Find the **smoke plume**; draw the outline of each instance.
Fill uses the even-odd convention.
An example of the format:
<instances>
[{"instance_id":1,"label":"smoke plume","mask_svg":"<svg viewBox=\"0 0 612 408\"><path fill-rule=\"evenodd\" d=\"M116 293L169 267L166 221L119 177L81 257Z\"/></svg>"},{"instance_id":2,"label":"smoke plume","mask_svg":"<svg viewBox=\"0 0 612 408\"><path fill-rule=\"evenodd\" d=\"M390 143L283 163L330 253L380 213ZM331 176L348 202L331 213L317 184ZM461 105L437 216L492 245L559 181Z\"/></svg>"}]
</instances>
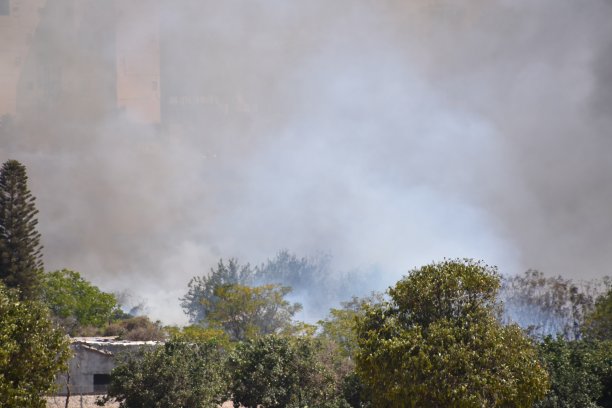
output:
<instances>
[{"instance_id":1,"label":"smoke plume","mask_svg":"<svg viewBox=\"0 0 612 408\"><path fill-rule=\"evenodd\" d=\"M152 315L170 322L185 321L178 303L191 276L203 274L222 256L258 264L284 247L299 254L332 253L333 270L374 269L381 271L371 289L392 284L411 268L445 257L478 257L510 274L533 268L578 279L607 275L612 261L612 24L611 1L527 0L465 1L445 0L321 1L239 0L161 2L142 0L143 12L133 12L118 34L111 29L117 10L104 8L109 2L57 0L44 5L21 76L14 126L0 131L0 159L17 158L28 167L31 189L37 199L47 269L74 268L105 290L130 290L146 299ZM160 120L135 120L128 109L119 109L114 85L118 54L145 49L159 38L159 89L161 112ZM43 102L27 95L41 77L57 85Z\"/></svg>"}]
</instances>

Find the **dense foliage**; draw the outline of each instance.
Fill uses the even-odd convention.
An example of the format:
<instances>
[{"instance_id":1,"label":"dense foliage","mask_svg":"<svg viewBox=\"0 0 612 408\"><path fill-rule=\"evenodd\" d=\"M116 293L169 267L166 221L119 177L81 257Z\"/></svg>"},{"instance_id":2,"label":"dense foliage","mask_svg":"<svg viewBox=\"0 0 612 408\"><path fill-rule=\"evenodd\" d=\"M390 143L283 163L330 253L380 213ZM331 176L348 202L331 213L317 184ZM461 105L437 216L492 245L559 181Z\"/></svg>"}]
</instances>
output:
<instances>
[{"instance_id":1,"label":"dense foliage","mask_svg":"<svg viewBox=\"0 0 612 408\"><path fill-rule=\"evenodd\" d=\"M108 394L103 401L116 400L121 408L217 408L224 398L227 384L223 350L214 342L201 343L172 341L162 345L142 350L139 355L130 355L112 371Z\"/></svg>"},{"instance_id":2,"label":"dense foliage","mask_svg":"<svg viewBox=\"0 0 612 408\"><path fill-rule=\"evenodd\" d=\"M603 340L608 340L612 341L612 288L610 288L606 294L597 299L594 309L587 317L584 331L588 338Z\"/></svg>"},{"instance_id":3,"label":"dense foliage","mask_svg":"<svg viewBox=\"0 0 612 408\"><path fill-rule=\"evenodd\" d=\"M72 335L79 334L79 330L85 326L101 327L109 323L116 314L119 307L113 294L102 292L99 288L82 278L78 272L63 269L63 270L42 274L42 298L49 308L52 314L65 330Z\"/></svg>"},{"instance_id":4,"label":"dense foliage","mask_svg":"<svg viewBox=\"0 0 612 408\"><path fill-rule=\"evenodd\" d=\"M214 307L210 309L207 319L208 324L213 327L221 328L234 340L243 340L257 336L278 333L284 329L289 329L294 314L301 309L301 305L297 303L292 304L284 298L290 292L291 288L274 285L267 285L252 287L235 284L233 285L225 285L217 287L214 292L216 299Z\"/></svg>"},{"instance_id":5,"label":"dense foliage","mask_svg":"<svg viewBox=\"0 0 612 408\"><path fill-rule=\"evenodd\" d=\"M49 317L47 308L41 303L31 300L19 300L14 292L6 288L0 282L0 407L39 408L45 408L44 395L52 391L56 374L66 369L70 353L67 339L62 332L54 327Z\"/></svg>"},{"instance_id":6,"label":"dense foliage","mask_svg":"<svg viewBox=\"0 0 612 408\"><path fill-rule=\"evenodd\" d=\"M371 398L362 381L355 371L355 358L357 351L357 337L356 328L358 319L365 315L365 306L383 302L384 298L381 293L373 293L372 295L364 298L353 297L350 301L342 302L340 308L332 308L326 318L318 322L320 329L317 337L321 341L322 347L321 360L328 370L334 374L336 384L340 387L338 391L348 403L352 407L358 408L371 406Z\"/></svg>"},{"instance_id":7,"label":"dense foliage","mask_svg":"<svg viewBox=\"0 0 612 408\"><path fill-rule=\"evenodd\" d=\"M591 302L595 292L582 289L561 278L549 279L531 270L519 279L508 279L514 297L505 297L512 302L520 301L525 313L533 309L535 316L543 316L538 328L573 327L572 331L563 331L557 343L549 338L536 347L519 326L502 324L502 306L499 301L500 279L495 268L468 260L449 260L417 269L390 289L388 300L379 294L342 303L340 308L332 308L327 317L319 322L320 331L311 325L291 321L299 306L285 300L291 288L275 285L248 286L237 282L258 282L257 274L264 266L252 270L232 260L227 264L221 262L211 276L192 281L190 305L198 299L202 320L192 326L168 329L173 344L196 344L213 342L225 350L233 350L225 368L228 375L213 386L217 400L223 395L246 407L395 407L533 407L608 407L611 393L610 344L600 341L567 341L584 332L584 316L590 308L594 310L586 319L606 328L606 296ZM272 269L298 261L290 257L268 266ZM113 379L118 375L142 377L141 370L113 373ZM160 382L150 379L149 387L168 387L162 373ZM147 393L135 386L131 391L141 401ZM162 371L174 362L157 361ZM518 288L529 287L520 299ZM279 277L288 270L277 269Z\"/></svg>"},{"instance_id":8,"label":"dense foliage","mask_svg":"<svg viewBox=\"0 0 612 408\"><path fill-rule=\"evenodd\" d=\"M252 284L253 272L249 264L240 265L237 259L232 258L226 263L221 259L216 268L211 268L209 275L192 277L188 285L188 291L184 297L180 299L183 310L189 317L191 323L201 323L205 321L209 312L214 309L218 298L215 294L215 290L221 286L231 284Z\"/></svg>"},{"instance_id":9,"label":"dense foliage","mask_svg":"<svg viewBox=\"0 0 612 408\"><path fill-rule=\"evenodd\" d=\"M446 260L413 271L389 290L391 301L366 307L366 313L358 325L357 371L371 392L374 406L399 407L411 406L416 407L531 407L547 390L547 376L537 359L536 350L517 325L503 326L498 322L498 307L496 296L501 283L495 269L474 261Z\"/></svg>"},{"instance_id":10,"label":"dense foliage","mask_svg":"<svg viewBox=\"0 0 612 408\"><path fill-rule=\"evenodd\" d=\"M544 399L535 406L539 408L594 408L598 407L607 408L612 407L612 342L590 341L568 341L561 337L556 338L548 337L539 345L540 356L550 374L551 389Z\"/></svg>"},{"instance_id":11,"label":"dense foliage","mask_svg":"<svg viewBox=\"0 0 612 408\"><path fill-rule=\"evenodd\" d=\"M37 230L37 210L34 204L35 200L28 188L26 169L22 164L15 160L9 160L3 164L0 170L0 279L7 287L19 289L21 299L32 299L38 297L39 276L43 267L40 240L40 235Z\"/></svg>"},{"instance_id":12,"label":"dense foliage","mask_svg":"<svg viewBox=\"0 0 612 408\"><path fill-rule=\"evenodd\" d=\"M321 326L320 337L333 342L339 347L340 354L345 357L354 358L357 345L357 340L356 327L358 319L364 315L366 306L381 303L384 299L383 295L379 293L373 293L371 296L362 298L354 297L349 301L341 302L341 308L331 308L327 317L317 323Z\"/></svg>"},{"instance_id":13,"label":"dense foliage","mask_svg":"<svg viewBox=\"0 0 612 408\"><path fill-rule=\"evenodd\" d=\"M261 406L268 408L334 407L344 407L348 406L338 394L332 376L318 360L318 345L316 341L306 338L290 338L271 335L240 343L229 359L228 368L231 373L231 393L235 407L243 406L249 408Z\"/></svg>"}]
</instances>

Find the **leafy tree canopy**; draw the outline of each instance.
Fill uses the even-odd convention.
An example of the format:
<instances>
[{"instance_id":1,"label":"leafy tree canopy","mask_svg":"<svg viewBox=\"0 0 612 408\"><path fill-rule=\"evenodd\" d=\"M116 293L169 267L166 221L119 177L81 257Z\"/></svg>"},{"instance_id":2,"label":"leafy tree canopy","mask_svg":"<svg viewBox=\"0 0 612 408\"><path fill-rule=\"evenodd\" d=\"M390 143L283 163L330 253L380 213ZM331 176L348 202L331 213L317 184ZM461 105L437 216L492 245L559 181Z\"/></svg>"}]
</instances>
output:
<instances>
[{"instance_id":1,"label":"leafy tree canopy","mask_svg":"<svg viewBox=\"0 0 612 408\"><path fill-rule=\"evenodd\" d=\"M40 235L37 230L37 221L36 216L38 212L34 204L35 200L28 188L26 169L22 164L15 160L9 160L3 164L0 170L0 278L8 288L18 288L21 298L36 298L38 294L39 275L43 268L40 240Z\"/></svg>"},{"instance_id":2,"label":"leafy tree canopy","mask_svg":"<svg viewBox=\"0 0 612 408\"><path fill-rule=\"evenodd\" d=\"M215 305L218 299L215 294L216 288L223 285L234 284L252 284L253 272L249 264L244 265L240 265L237 259L231 257L226 264L221 258L216 268L211 268L209 275L192 277L188 285L189 289L186 295L181 299L181 306L187 315L192 323L199 323L204 321L211 310L215 308Z\"/></svg>"},{"instance_id":3,"label":"leafy tree canopy","mask_svg":"<svg viewBox=\"0 0 612 408\"><path fill-rule=\"evenodd\" d=\"M359 320L357 328L359 349L356 357L357 371L371 392L374 406L399 407L531 407L547 390L547 374L538 361L535 348L517 325L503 327L497 319L499 308L496 297L501 282L495 268L469 260L446 260L416 269L389 290L390 301L366 307L365 316Z\"/></svg>"},{"instance_id":4,"label":"leafy tree canopy","mask_svg":"<svg viewBox=\"0 0 612 408\"><path fill-rule=\"evenodd\" d=\"M374 293L370 296L362 298L354 297L349 301L341 303L341 308L332 308L326 318L318 322L321 330L318 336L322 345L320 355L320 359L329 372L333 373L336 384L340 387L339 391L352 408L370 407L370 397L361 380L356 373L354 360L357 349L357 320L365 315L365 305L383 302L385 297L380 293Z\"/></svg>"},{"instance_id":5,"label":"leafy tree canopy","mask_svg":"<svg viewBox=\"0 0 612 408\"><path fill-rule=\"evenodd\" d=\"M299 303L291 303L284 298L291 290L291 288L272 284L253 287L236 284L217 286L214 292L214 303L204 305L209 311L207 317L207 323L212 327L222 328L229 335L232 340L242 340L263 335L278 333L290 328L293 316L302 308Z\"/></svg>"},{"instance_id":6,"label":"leafy tree canopy","mask_svg":"<svg viewBox=\"0 0 612 408\"><path fill-rule=\"evenodd\" d=\"M47 304L53 315L71 335L77 335L80 327L87 326L102 327L110 322L119 309L116 298L113 294L103 292L97 287L82 278L78 272L63 269L63 270L42 274L42 299Z\"/></svg>"},{"instance_id":7,"label":"leafy tree canopy","mask_svg":"<svg viewBox=\"0 0 612 408\"><path fill-rule=\"evenodd\" d=\"M239 343L229 359L228 366L231 372L231 392L235 407L255 408L261 406L268 408L291 408L314 407L325 408L348 407L337 392L332 376L317 359L318 347L316 340L305 338L290 338L271 335Z\"/></svg>"},{"instance_id":8,"label":"leafy tree canopy","mask_svg":"<svg viewBox=\"0 0 612 408\"><path fill-rule=\"evenodd\" d=\"M535 405L536 408L605 408L612 407L612 341L568 341L561 336L555 339L548 335L539 346L540 357L544 363L550 375L551 389L544 399Z\"/></svg>"},{"instance_id":9,"label":"leafy tree canopy","mask_svg":"<svg viewBox=\"0 0 612 408\"><path fill-rule=\"evenodd\" d=\"M371 296L362 298L354 297L349 301L341 302L341 308L332 308L326 318L317 322L321 328L320 337L333 342L339 347L339 353L344 357L353 358L357 347L357 336L356 329L358 318L364 315L365 311L365 306L383 302L383 295L379 293L373 293Z\"/></svg>"},{"instance_id":10,"label":"leafy tree canopy","mask_svg":"<svg viewBox=\"0 0 612 408\"><path fill-rule=\"evenodd\" d=\"M612 288L610 288L606 294L598 298L593 311L587 316L585 326L585 333L588 338L603 340L612 340Z\"/></svg>"},{"instance_id":11,"label":"leafy tree canopy","mask_svg":"<svg viewBox=\"0 0 612 408\"><path fill-rule=\"evenodd\" d=\"M188 342L170 341L161 346L141 350L138 355L127 356L111 373L111 380L106 397L100 403L112 400L118 401L120 408L217 408L227 394L228 381L224 364L225 358L224 351L213 342Z\"/></svg>"},{"instance_id":12,"label":"leafy tree canopy","mask_svg":"<svg viewBox=\"0 0 612 408\"><path fill-rule=\"evenodd\" d=\"M36 408L43 408L47 405L43 397L53 390L55 376L67 368L67 361L70 355L68 340L61 331L56 329L52 324L46 306L36 301L26 300L20 301L15 293L7 289L0 282L0 406L5 407Z\"/></svg>"}]
</instances>

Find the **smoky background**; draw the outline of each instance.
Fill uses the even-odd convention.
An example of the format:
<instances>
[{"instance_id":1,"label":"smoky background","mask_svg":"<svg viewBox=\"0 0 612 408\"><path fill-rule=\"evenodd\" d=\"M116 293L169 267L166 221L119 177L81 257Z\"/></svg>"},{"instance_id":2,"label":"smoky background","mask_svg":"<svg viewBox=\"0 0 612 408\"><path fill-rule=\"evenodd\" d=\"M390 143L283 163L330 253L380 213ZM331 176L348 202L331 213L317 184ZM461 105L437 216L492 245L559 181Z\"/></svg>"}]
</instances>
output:
<instances>
[{"instance_id":1,"label":"smoky background","mask_svg":"<svg viewBox=\"0 0 612 408\"><path fill-rule=\"evenodd\" d=\"M386 288L412 268L445 257L473 257L499 266L502 273L513 274L532 268L581 280L608 275L612 255L610 204L612 197L611 117L612 91L612 2L603 0L585 2L557 1L344 0L299 2L274 0L174 1L139 0L128 3L59 0L39 1L38 18L20 74L14 112L1 122L0 159L17 158L28 167L31 191L36 195L47 269L74 268L105 290L130 290L146 301L151 315L169 322L185 322L178 300L192 276L204 274L221 258L236 257L244 262L261 263L285 248L303 257L330 253L329 271L342 279L362 270L362 293ZM119 89L128 89L141 79L155 96L136 116ZM138 79L122 75L122 63L138 59L145 68ZM337 300L350 298L347 287L339 284ZM296 292L308 297L309 288L296 288Z\"/></svg>"}]
</instances>

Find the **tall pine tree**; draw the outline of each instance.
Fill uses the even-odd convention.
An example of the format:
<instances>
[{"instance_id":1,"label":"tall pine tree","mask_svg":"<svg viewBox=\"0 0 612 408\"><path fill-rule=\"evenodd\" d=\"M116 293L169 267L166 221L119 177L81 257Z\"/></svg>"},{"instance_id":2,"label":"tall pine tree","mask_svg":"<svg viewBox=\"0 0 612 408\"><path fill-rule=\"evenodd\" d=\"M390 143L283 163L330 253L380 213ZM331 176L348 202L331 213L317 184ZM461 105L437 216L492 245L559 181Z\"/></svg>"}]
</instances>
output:
<instances>
[{"instance_id":1,"label":"tall pine tree","mask_svg":"<svg viewBox=\"0 0 612 408\"><path fill-rule=\"evenodd\" d=\"M28 299L34 298L38 295L39 277L43 267L40 240L40 235L37 230L37 211L34 204L35 199L30 192L27 186L27 176L25 166L15 160L9 160L3 164L0 170L0 278L8 288L18 288L21 298Z\"/></svg>"}]
</instances>

